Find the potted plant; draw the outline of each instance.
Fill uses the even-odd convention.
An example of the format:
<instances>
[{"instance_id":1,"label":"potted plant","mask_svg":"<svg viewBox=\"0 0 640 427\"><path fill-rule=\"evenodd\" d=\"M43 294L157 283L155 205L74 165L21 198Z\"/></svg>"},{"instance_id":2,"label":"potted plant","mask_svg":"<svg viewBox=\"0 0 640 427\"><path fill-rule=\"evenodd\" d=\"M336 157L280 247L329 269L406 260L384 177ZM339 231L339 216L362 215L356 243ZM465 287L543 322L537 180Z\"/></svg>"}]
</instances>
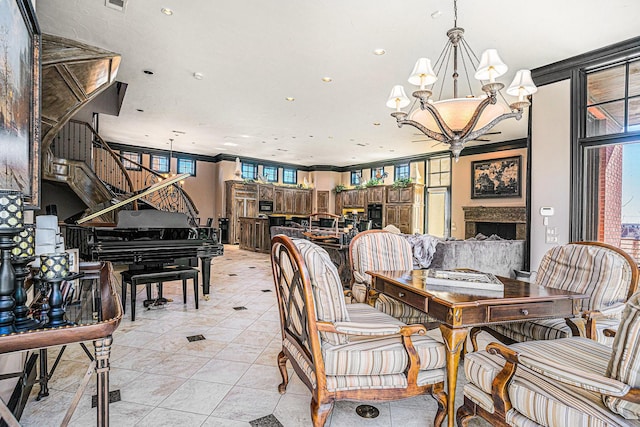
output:
<instances>
[{"instance_id":1,"label":"potted plant","mask_svg":"<svg viewBox=\"0 0 640 427\"><path fill-rule=\"evenodd\" d=\"M393 188L402 188L406 187L412 183L413 182L412 178L400 178L402 179L397 179L392 185Z\"/></svg>"},{"instance_id":2,"label":"potted plant","mask_svg":"<svg viewBox=\"0 0 640 427\"><path fill-rule=\"evenodd\" d=\"M333 190L336 194L341 192L345 190L346 188L345 186L341 184L337 184L334 188L334 190Z\"/></svg>"}]
</instances>

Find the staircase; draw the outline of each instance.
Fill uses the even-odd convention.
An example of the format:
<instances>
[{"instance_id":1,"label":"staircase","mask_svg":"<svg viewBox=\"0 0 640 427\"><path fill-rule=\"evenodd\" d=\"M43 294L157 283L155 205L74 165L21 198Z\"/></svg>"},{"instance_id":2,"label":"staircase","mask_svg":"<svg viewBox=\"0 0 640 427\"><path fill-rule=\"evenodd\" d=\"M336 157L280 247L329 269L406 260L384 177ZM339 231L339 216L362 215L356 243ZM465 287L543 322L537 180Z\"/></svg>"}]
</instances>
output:
<instances>
[{"instance_id":1,"label":"staircase","mask_svg":"<svg viewBox=\"0 0 640 427\"><path fill-rule=\"evenodd\" d=\"M84 122L69 120L52 140L48 150L43 153L43 179L66 183L90 209L87 214L95 212L126 199L138 193L166 177L136 162L128 161L126 168L118 153L114 152L90 125ZM186 214L192 224L196 225L198 212L192 200L179 184L172 184L124 207L124 209L137 209L148 208ZM113 212L99 217L106 222L115 222Z\"/></svg>"},{"instance_id":2,"label":"staircase","mask_svg":"<svg viewBox=\"0 0 640 427\"><path fill-rule=\"evenodd\" d=\"M42 39L42 97L41 143L42 179L66 183L89 209L85 214L93 213L126 199L162 180L163 176L137 163L129 162L130 169L125 168L118 154L114 152L89 124L69 119L85 105L114 84L121 58L118 54L60 37L43 34ZM161 210L185 213L193 224L197 223L198 212L190 197L184 192L179 184L174 184L149 195L145 198L125 206L121 209L151 208ZM97 217L102 222L115 223L116 211ZM121 101L124 91L118 92Z\"/></svg>"}]
</instances>

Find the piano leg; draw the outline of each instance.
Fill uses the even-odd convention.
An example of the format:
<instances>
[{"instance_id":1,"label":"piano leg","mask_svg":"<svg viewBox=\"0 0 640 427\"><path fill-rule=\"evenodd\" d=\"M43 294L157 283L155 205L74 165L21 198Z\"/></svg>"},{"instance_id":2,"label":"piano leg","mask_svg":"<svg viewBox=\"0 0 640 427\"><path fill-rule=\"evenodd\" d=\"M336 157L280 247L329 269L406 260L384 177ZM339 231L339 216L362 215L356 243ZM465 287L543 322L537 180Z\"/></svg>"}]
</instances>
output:
<instances>
[{"instance_id":1,"label":"piano leg","mask_svg":"<svg viewBox=\"0 0 640 427\"><path fill-rule=\"evenodd\" d=\"M214 256L205 255L199 257L201 262L202 275L203 283L203 296L206 301L208 301L210 297L209 298L210 286L210 280L211 262Z\"/></svg>"}]
</instances>

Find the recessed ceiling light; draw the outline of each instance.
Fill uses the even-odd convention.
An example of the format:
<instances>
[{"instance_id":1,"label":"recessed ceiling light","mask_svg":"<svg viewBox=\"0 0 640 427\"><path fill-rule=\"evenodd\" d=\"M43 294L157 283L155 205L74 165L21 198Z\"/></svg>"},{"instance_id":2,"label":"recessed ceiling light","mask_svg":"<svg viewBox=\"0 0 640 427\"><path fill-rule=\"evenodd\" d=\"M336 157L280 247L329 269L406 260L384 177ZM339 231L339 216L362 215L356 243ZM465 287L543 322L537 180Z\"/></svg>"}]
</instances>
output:
<instances>
[{"instance_id":1,"label":"recessed ceiling light","mask_svg":"<svg viewBox=\"0 0 640 427\"><path fill-rule=\"evenodd\" d=\"M323 77L322 80L324 82L331 82L332 80L332 78L330 77Z\"/></svg>"},{"instance_id":2,"label":"recessed ceiling light","mask_svg":"<svg viewBox=\"0 0 640 427\"><path fill-rule=\"evenodd\" d=\"M240 135L240 137L245 138L250 138L250 135L249 135L244 134Z\"/></svg>"},{"instance_id":3,"label":"recessed ceiling light","mask_svg":"<svg viewBox=\"0 0 640 427\"><path fill-rule=\"evenodd\" d=\"M375 126L379 126L382 124L379 122L373 122L373 125Z\"/></svg>"},{"instance_id":4,"label":"recessed ceiling light","mask_svg":"<svg viewBox=\"0 0 640 427\"><path fill-rule=\"evenodd\" d=\"M202 80L204 77L203 73L199 72L194 72L193 75L194 79L198 80Z\"/></svg>"},{"instance_id":5,"label":"recessed ceiling light","mask_svg":"<svg viewBox=\"0 0 640 427\"><path fill-rule=\"evenodd\" d=\"M216 147L217 150L227 150L227 148L221 147Z\"/></svg>"},{"instance_id":6,"label":"recessed ceiling light","mask_svg":"<svg viewBox=\"0 0 640 427\"><path fill-rule=\"evenodd\" d=\"M290 102L295 101L295 98L291 97L286 97L285 99Z\"/></svg>"},{"instance_id":7,"label":"recessed ceiling light","mask_svg":"<svg viewBox=\"0 0 640 427\"><path fill-rule=\"evenodd\" d=\"M143 74L144 73L148 75L153 75L154 73L153 71L149 70L143 70Z\"/></svg>"},{"instance_id":8,"label":"recessed ceiling light","mask_svg":"<svg viewBox=\"0 0 640 427\"><path fill-rule=\"evenodd\" d=\"M439 10L434 11L431 15L432 19L436 19L440 17L442 14L443 13Z\"/></svg>"},{"instance_id":9,"label":"recessed ceiling light","mask_svg":"<svg viewBox=\"0 0 640 427\"><path fill-rule=\"evenodd\" d=\"M238 145L238 144L233 143L229 142L226 142L222 145L229 146L234 146L234 147Z\"/></svg>"},{"instance_id":10,"label":"recessed ceiling light","mask_svg":"<svg viewBox=\"0 0 640 427\"><path fill-rule=\"evenodd\" d=\"M136 109L137 112L144 112L144 110L142 109Z\"/></svg>"},{"instance_id":11,"label":"recessed ceiling light","mask_svg":"<svg viewBox=\"0 0 640 427\"><path fill-rule=\"evenodd\" d=\"M164 14L168 16L169 16L173 15L173 11L171 9L167 8L162 8L161 11Z\"/></svg>"},{"instance_id":12,"label":"recessed ceiling light","mask_svg":"<svg viewBox=\"0 0 640 427\"><path fill-rule=\"evenodd\" d=\"M378 56L384 55L386 53L385 49L379 48L373 51L374 54Z\"/></svg>"}]
</instances>

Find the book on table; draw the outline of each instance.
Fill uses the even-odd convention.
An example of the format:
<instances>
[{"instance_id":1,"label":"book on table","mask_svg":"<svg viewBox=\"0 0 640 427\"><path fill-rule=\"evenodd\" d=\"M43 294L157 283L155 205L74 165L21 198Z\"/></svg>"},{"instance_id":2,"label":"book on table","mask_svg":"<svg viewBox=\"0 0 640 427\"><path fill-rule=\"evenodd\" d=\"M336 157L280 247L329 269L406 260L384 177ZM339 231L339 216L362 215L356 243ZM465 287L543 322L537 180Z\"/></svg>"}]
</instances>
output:
<instances>
[{"instance_id":1,"label":"book on table","mask_svg":"<svg viewBox=\"0 0 640 427\"><path fill-rule=\"evenodd\" d=\"M425 279L426 283L431 285L456 287L489 290L503 290L505 285L494 275L490 273L475 272L457 271L439 270L429 269Z\"/></svg>"}]
</instances>

